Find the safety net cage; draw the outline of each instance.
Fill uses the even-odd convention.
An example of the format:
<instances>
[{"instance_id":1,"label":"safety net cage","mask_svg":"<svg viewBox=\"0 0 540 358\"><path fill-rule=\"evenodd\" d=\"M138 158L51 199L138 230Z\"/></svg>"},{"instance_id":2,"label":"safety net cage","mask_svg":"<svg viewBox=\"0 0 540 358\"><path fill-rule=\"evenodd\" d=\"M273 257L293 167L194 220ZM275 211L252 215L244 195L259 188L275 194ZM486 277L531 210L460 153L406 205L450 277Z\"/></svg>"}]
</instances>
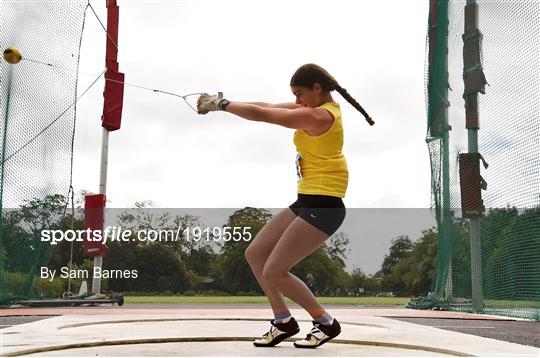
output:
<instances>
[{"instance_id":1,"label":"safety net cage","mask_svg":"<svg viewBox=\"0 0 540 358\"><path fill-rule=\"evenodd\" d=\"M540 297L540 244L539 67L539 1L443 1L431 0L430 5L426 59L425 85L428 129L426 138L431 162L432 207L438 226L437 266L431 292L427 296L413 299L408 306L415 308L431 308L539 319Z\"/></svg>"},{"instance_id":2,"label":"safety net cage","mask_svg":"<svg viewBox=\"0 0 540 358\"><path fill-rule=\"evenodd\" d=\"M14 304L24 299L40 297L39 282L39 268L48 264L51 259L53 246L40 240L40 230L45 227L52 229L65 224L71 183L72 159L76 112L77 78L80 46L87 4L86 0L47 1L3 0L0 4L0 49L21 52L22 60L15 64L0 58L0 155L1 159L0 178L0 305Z\"/></svg>"}]
</instances>

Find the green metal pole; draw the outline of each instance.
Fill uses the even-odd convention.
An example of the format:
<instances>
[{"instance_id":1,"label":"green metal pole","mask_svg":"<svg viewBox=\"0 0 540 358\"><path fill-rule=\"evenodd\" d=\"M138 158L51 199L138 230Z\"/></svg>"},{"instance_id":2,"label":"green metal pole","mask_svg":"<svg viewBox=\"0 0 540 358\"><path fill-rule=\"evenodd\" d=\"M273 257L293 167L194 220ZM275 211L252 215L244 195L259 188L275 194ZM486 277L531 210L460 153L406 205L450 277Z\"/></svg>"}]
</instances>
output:
<instances>
[{"instance_id":1,"label":"green metal pole","mask_svg":"<svg viewBox=\"0 0 540 358\"><path fill-rule=\"evenodd\" d=\"M441 107L442 111L441 115L443 120L442 153L442 190L443 202L442 221L443 233L447 240L446 244L447 256L447 262L445 290L445 298L451 298L453 293L452 276L452 266L453 236L451 232L452 225L451 218L450 176L449 155L449 125L448 108L449 104L448 97L449 86L448 71L448 0L440 1L439 10L440 22L441 26L439 40L442 41L440 48L444 51L443 62L441 70L442 80L441 85L439 89L443 98Z\"/></svg>"},{"instance_id":2,"label":"green metal pole","mask_svg":"<svg viewBox=\"0 0 540 358\"><path fill-rule=\"evenodd\" d=\"M466 111L466 127L468 131L468 153L478 153L478 132L479 128L478 111L478 91L483 91L483 83L472 80L470 74L481 72L480 55L481 35L478 29L478 5L476 0L468 0L465 8L464 49L463 53L464 57L464 73L465 89L464 98L468 107ZM472 299L473 309L478 312L482 312L484 307L483 300L481 235L482 214L480 213L470 218L469 225L469 232L470 242ZM466 41L477 42L477 46L471 47L466 46Z\"/></svg>"},{"instance_id":3,"label":"green metal pole","mask_svg":"<svg viewBox=\"0 0 540 358\"><path fill-rule=\"evenodd\" d=\"M429 72L428 103L428 122L429 134L428 141L440 141L438 162L440 166L438 174L433 180L441 183L440 188L436 183L433 188L438 229L437 262L437 274L438 278L435 282L434 290L439 297L443 296L447 298L452 296L452 236L450 235L451 225L450 179L449 168L449 149L448 92L449 88L448 79L448 0L430 0L429 35Z\"/></svg>"}]
</instances>

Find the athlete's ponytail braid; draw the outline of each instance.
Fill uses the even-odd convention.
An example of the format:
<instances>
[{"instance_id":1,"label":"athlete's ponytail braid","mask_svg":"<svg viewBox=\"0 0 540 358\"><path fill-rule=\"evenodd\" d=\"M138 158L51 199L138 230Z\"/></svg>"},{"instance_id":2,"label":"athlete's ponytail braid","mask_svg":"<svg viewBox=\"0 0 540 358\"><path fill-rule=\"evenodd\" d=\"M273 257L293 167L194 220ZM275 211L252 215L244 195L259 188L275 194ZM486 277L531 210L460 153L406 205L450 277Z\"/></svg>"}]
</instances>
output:
<instances>
[{"instance_id":1,"label":"athlete's ponytail braid","mask_svg":"<svg viewBox=\"0 0 540 358\"><path fill-rule=\"evenodd\" d=\"M370 125L375 124L372 119L358 102L349 94L347 90L340 86L333 76L332 76L323 68L315 64L306 64L297 69L297 70L292 77L290 84L292 86L298 86L312 88L315 83L319 83L324 91L328 91L329 92L335 90L356 109L363 114L365 118Z\"/></svg>"},{"instance_id":2,"label":"athlete's ponytail braid","mask_svg":"<svg viewBox=\"0 0 540 358\"><path fill-rule=\"evenodd\" d=\"M374 125L374 121L372 119L358 102L349 94L347 90L343 88L338 84L337 83L336 90L337 92L354 107L360 112L362 113L367 121L370 125Z\"/></svg>"}]
</instances>

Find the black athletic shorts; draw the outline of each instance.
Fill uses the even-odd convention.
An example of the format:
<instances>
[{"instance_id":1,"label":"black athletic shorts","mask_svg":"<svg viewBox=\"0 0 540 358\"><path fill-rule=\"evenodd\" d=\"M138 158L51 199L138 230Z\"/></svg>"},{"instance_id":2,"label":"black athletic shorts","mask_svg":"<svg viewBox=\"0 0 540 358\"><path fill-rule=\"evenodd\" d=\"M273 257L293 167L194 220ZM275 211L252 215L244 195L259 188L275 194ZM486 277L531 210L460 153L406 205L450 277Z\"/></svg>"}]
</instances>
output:
<instances>
[{"instance_id":1,"label":"black athletic shorts","mask_svg":"<svg viewBox=\"0 0 540 358\"><path fill-rule=\"evenodd\" d=\"M330 236L340 227L345 217L346 210L342 199L338 197L323 195L318 195L298 194L298 200L288 207L294 212L294 214L302 218L312 225Z\"/></svg>"}]
</instances>

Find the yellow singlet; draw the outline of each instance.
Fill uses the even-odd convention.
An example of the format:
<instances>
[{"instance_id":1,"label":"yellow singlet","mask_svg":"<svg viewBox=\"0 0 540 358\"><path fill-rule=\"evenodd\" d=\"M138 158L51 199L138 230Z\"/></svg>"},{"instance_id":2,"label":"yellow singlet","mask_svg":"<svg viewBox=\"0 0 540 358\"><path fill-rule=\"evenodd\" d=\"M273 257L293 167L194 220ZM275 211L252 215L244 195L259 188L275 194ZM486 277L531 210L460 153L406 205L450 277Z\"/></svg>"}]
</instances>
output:
<instances>
[{"instance_id":1,"label":"yellow singlet","mask_svg":"<svg viewBox=\"0 0 540 358\"><path fill-rule=\"evenodd\" d=\"M296 130L294 136L294 141L297 151L296 165L298 178L298 193L303 194L326 195L344 198L348 183L348 170L346 160L342 152L343 142L343 129L341 113L339 104L327 102L318 107L328 110L334 116L334 121L330 129L324 133L318 136L312 136L301 129Z\"/></svg>"}]
</instances>

